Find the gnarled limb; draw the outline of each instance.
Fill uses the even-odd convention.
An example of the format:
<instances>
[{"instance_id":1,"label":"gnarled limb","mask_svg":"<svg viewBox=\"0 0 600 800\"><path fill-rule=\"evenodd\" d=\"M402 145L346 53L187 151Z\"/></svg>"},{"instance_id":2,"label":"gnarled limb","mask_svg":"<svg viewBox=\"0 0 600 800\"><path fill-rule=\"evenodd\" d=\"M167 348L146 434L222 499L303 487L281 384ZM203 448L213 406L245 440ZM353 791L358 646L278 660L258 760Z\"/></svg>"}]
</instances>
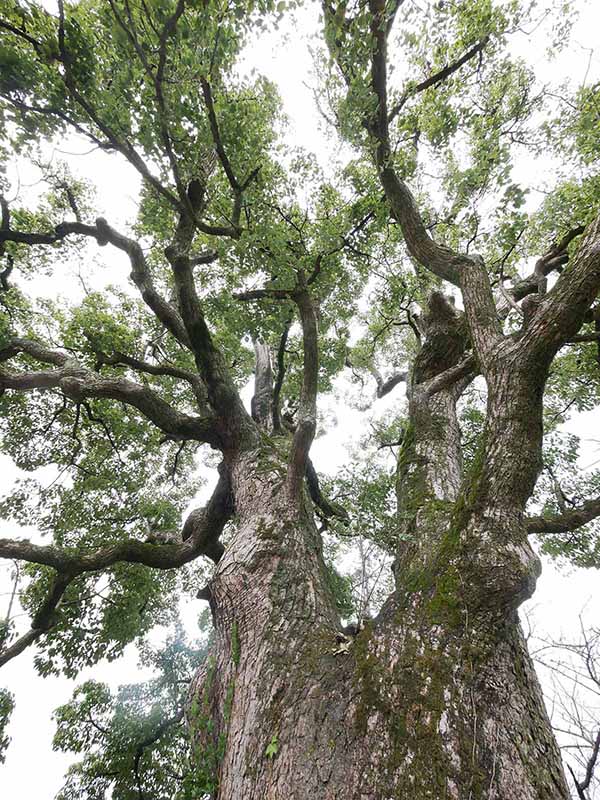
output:
<instances>
[{"instance_id":1,"label":"gnarled limb","mask_svg":"<svg viewBox=\"0 0 600 800\"><path fill-rule=\"evenodd\" d=\"M46 233L32 233L16 231L6 227L0 228L0 242L9 241L25 244L30 246L56 243L71 235L81 235L96 239L100 246L110 244L128 255L132 269L130 276L148 306L158 319L183 346L190 348L189 339L180 315L158 292L154 287L144 255L139 243L120 233L110 226L103 217L98 217L94 226L76 222L64 222L56 226L54 231Z\"/></svg>"},{"instance_id":2,"label":"gnarled limb","mask_svg":"<svg viewBox=\"0 0 600 800\"><path fill-rule=\"evenodd\" d=\"M508 291L515 301L521 300L529 294L540 293L540 288L549 274L556 270L560 270L569 262L568 245L576 238L584 233L586 226L577 226L570 230L550 247L546 253L537 261L533 273L519 281Z\"/></svg>"},{"instance_id":3,"label":"gnarled limb","mask_svg":"<svg viewBox=\"0 0 600 800\"><path fill-rule=\"evenodd\" d=\"M134 407L166 434L175 439L184 440L188 439L208 443L215 447L219 447L221 443L215 427L215 418L211 415L201 417L189 415L179 411L170 405L156 392L148 387L123 378L103 378L93 371L83 368L74 360L66 358L57 369L31 372L0 372L0 390L28 391L58 388L68 397L78 402L88 398L102 398L113 399ZM56 355L62 358L63 354Z\"/></svg>"},{"instance_id":4,"label":"gnarled limb","mask_svg":"<svg viewBox=\"0 0 600 800\"><path fill-rule=\"evenodd\" d=\"M551 360L559 348L579 330L600 290L600 213L593 222L588 225L576 255L570 264L568 269L563 272L550 292L538 300L532 307L530 323L522 338L522 346L530 359Z\"/></svg>"},{"instance_id":5,"label":"gnarled limb","mask_svg":"<svg viewBox=\"0 0 600 800\"><path fill-rule=\"evenodd\" d=\"M559 514L551 515L530 516L526 518L526 525L529 533L551 534L566 533L576 529L592 521L600 516L600 497L586 501L579 506L568 509Z\"/></svg>"},{"instance_id":6,"label":"gnarled limb","mask_svg":"<svg viewBox=\"0 0 600 800\"><path fill-rule=\"evenodd\" d=\"M181 544L151 544L132 539L122 541L115 545L87 553L79 553L51 545L36 545L27 540L0 539L0 558L14 559L52 567L57 572L48 595L33 617L31 630L18 639L13 645L0 653L0 667L12 659L54 626L61 599L68 585L78 576L85 573L102 571L117 563L134 563L161 570L173 569L188 563L203 554L218 563L224 549L219 539L227 522L233 513L233 503L229 473L223 465L219 468L220 476L217 485L207 505L203 508L194 510L188 515L181 532Z\"/></svg>"}]
</instances>

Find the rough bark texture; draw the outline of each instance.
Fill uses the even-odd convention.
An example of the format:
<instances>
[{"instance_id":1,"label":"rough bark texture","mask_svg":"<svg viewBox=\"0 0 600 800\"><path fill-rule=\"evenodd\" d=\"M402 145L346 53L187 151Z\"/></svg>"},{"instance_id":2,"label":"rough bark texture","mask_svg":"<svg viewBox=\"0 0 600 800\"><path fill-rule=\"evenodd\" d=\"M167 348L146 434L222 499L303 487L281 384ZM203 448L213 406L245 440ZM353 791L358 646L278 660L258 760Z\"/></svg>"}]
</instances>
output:
<instances>
[{"instance_id":1,"label":"rough bark texture","mask_svg":"<svg viewBox=\"0 0 600 800\"><path fill-rule=\"evenodd\" d=\"M211 589L211 605L215 616L216 637L211 658L193 686L188 713L201 785L214 798L361 798L512 798L516 799L568 798L559 756L514 610L469 609L469 593L460 591L460 574L452 566L462 532L440 527L442 513L422 522L429 546L421 548L418 566L408 562L398 577L399 588L378 617L358 634L344 653L338 642L338 620L328 592L318 534L306 513L291 514L276 481L264 479L272 467L255 454L233 469L239 519L237 531L218 567Z\"/></svg>"},{"instance_id":2,"label":"rough bark texture","mask_svg":"<svg viewBox=\"0 0 600 800\"><path fill-rule=\"evenodd\" d=\"M328 584L319 537L305 499L298 509L285 490L285 444L270 444L234 459L230 469L238 524L211 583L211 605L217 630L211 656L192 687L188 712L200 785L207 797L226 799L332 798L352 800L443 798L501 800L554 800L568 796L560 759L515 610L533 590L540 565L527 544L523 507L527 485L507 503L506 494L515 490L503 477L503 439L507 425L515 432L510 409L489 423L478 460L463 476L456 402L469 377L434 393L439 374L461 363L467 343L463 317L439 296L432 297L426 344L417 358L408 385L410 418L398 464L399 540L395 566L396 588L379 615L352 638L344 641ZM510 363L502 373L512 386L490 390L491 411L505 399L504 389L514 395L521 380ZM538 467L524 459L521 480L530 482Z\"/></svg>"}]
</instances>

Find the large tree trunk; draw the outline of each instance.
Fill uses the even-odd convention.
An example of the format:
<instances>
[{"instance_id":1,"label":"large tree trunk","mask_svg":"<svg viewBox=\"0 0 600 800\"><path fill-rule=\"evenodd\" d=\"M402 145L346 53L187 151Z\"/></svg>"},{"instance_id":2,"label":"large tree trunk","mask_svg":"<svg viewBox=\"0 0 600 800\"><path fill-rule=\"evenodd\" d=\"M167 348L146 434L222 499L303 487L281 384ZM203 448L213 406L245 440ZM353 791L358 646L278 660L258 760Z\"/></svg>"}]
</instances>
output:
<instances>
[{"instance_id":1,"label":"large tree trunk","mask_svg":"<svg viewBox=\"0 0 600 800\"><path fill-rule=\"evenodd\" d=\"M526 541L521 511L491 503L489 471L496 440L510 420L498 418L488 426L480 457L463 479L456 402L464 384L430 394L421 389L434 374L461 358L460 346L429 370L430 349L424 347L415 365L410 392L410 421L398 465L398 550L395 565L396 589L378 616L344 646L322 556L320 539L307 503L300 510L288 501L284 485L285 462L270 445L234 460L231 469L238 525L210 585L216 633L211 656L192 687L189 714L199 795L224 800L335 798L342 800L447 798L499 800L554 800L568 797L561 762L517 617L517 606L532 592L539 566ZM447 329L440 340L448 344Z\"/></svg>"},{"instance_id":2,"label":"large tree trunk","mask_svg":"<svg viewBox=\"0 0 600 800\"><path fill-rule=\"evenodd\" d=\"M514 610L483 609L468 617L458 589L448 575L424 572L420 564L412 580L389 599L380 615L357 635L346 652L339 652L338 622L328 590L318 534L307 514L291 515L265 462L256 456L235 467L239 521L235 537L227 548L211 587L216 636L211 658L195 683L189 713L199 785L214 798L261 800L269 798L374 798L513 798L537 800L568 797L560 761L538 686ZM446 560L448 527L430 558Z\"/></svg>"}]
</instances>

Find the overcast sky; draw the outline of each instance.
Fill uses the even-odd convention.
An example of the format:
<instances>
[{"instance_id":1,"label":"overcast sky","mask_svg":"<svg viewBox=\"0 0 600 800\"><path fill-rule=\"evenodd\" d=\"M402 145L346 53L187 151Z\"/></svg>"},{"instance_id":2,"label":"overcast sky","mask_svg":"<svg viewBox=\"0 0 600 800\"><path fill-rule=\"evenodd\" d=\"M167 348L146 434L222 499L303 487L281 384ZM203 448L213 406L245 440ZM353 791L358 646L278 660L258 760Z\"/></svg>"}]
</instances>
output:
<instances>
[{"instance_id":1,"label":"overcast sky","mask_svg":"<svg viewBox=\"0 0 600 800\"><path fill-rule=\"evenodd\" d=\"M50 720L53 709L70 698L75 682L54 678L42 679L35 674L32 664L34 652L31 648L0 671L0 684L16 693L17 705L9 731L13 739L5 766L0 768L0 796L37 800L51 800L60 786L63 773L72 758L51 751L51 740L54 728ZM312 59L306 42L301 36L288 35L283 43L280 34L272 34L258 42L246 55L243 68L256 67L278 84L291 125L290 135L295 142L316 153L323 165L335 155L336 142L324 136L314 104L311 88ZM600 593L596 589L598 574L574 569L559 570L547 562L534 599L529 603L539 631L546 631L554 636L576 632L578 614L584 606L587 618L596 622L600 619ZM571 79L574 83L592 82L600 77L600 53L594 52L600 28L600 9L596 1L576 0L581 17L574 32L572 49L552 61L525 33L514 41L514 46L535 68L542 80ZM98 154L93 160L86 160L84 169L98 187L99 204L120 218L129 215L137 193L138 179L129 167L104 154ZM338 423L329 434L315 442L313 456L321 471L333 471L347 460L346 446L357 441L364 430L365 416L355 409L347 408L338 397L326 402L335 413ZM117 685L141 676L137 670L134 649L129 647L126 657L118 662L83 671L76 684L91 677ZM583 438L581 468L591 468L600 458L599 444L594 441L594 432L600 429L597 415L581 414L571 428ZM316 24L317 10L316 5L300 14L293 30L309 29ZM68 142L62 146L60 156L70 161L74 169L79 169L84 160L70 157L66 151L81 152L86 148ZM375 414L384 414L402 402L402 390L398 391L375 408ZM76 283L71 273L61 290L68 296L74 296ZM1 474L9 479L14 472L6 458L0 460ZM8 590L8 571L0 568L0 593ZM2 526L0 535L15 536L14 528ZM112 263L113 270L127 269L117 258ZM27 184L28 171L22 166L19 177ZM0 595L0 617L4 614L4 596Z\"/></svg>"}]
</instances>

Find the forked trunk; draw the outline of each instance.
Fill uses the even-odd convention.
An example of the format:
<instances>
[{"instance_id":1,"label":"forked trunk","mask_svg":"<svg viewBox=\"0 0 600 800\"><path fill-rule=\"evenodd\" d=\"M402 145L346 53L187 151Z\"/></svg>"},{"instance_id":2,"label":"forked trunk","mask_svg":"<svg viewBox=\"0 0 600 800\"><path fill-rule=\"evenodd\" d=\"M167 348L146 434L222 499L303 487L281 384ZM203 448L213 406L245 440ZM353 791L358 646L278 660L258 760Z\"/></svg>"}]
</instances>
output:
<instances>
[{"instance_id":1,"label":"forked trunk","mask_svg":"<svg viewBox=\"0 0 600 800\"><path fill-rule=\"evenodd\" d=\"M423 497L423 509L411 518L414 546L403 548L397 567L397 588L378 617L347 643L340 643L339 622L328 586L320 539L307 509L297 513L286 502L282 469L275 452L253 452L232 467L238 525L210 586L216 632L212 655L193 685L188 714L193 739L198 799L207 796L221 800L317 799L364 800L439 798L541 800L568 797L560 759L516 615L517 601L505 603L509 586L497 586L493 601L482 602L495 583L494 563L489 563L489 586L460 585L474 581L482 564L472 571L460 543L469 540L473 532L456 530L457 513L449 514L446 490L437 503ZM412 476L411 457L426 463L418 435L406 441L403 466ZM523 576L530 566L514 578L515 597L523 597Z\"/></svg>"}]
</instances>

